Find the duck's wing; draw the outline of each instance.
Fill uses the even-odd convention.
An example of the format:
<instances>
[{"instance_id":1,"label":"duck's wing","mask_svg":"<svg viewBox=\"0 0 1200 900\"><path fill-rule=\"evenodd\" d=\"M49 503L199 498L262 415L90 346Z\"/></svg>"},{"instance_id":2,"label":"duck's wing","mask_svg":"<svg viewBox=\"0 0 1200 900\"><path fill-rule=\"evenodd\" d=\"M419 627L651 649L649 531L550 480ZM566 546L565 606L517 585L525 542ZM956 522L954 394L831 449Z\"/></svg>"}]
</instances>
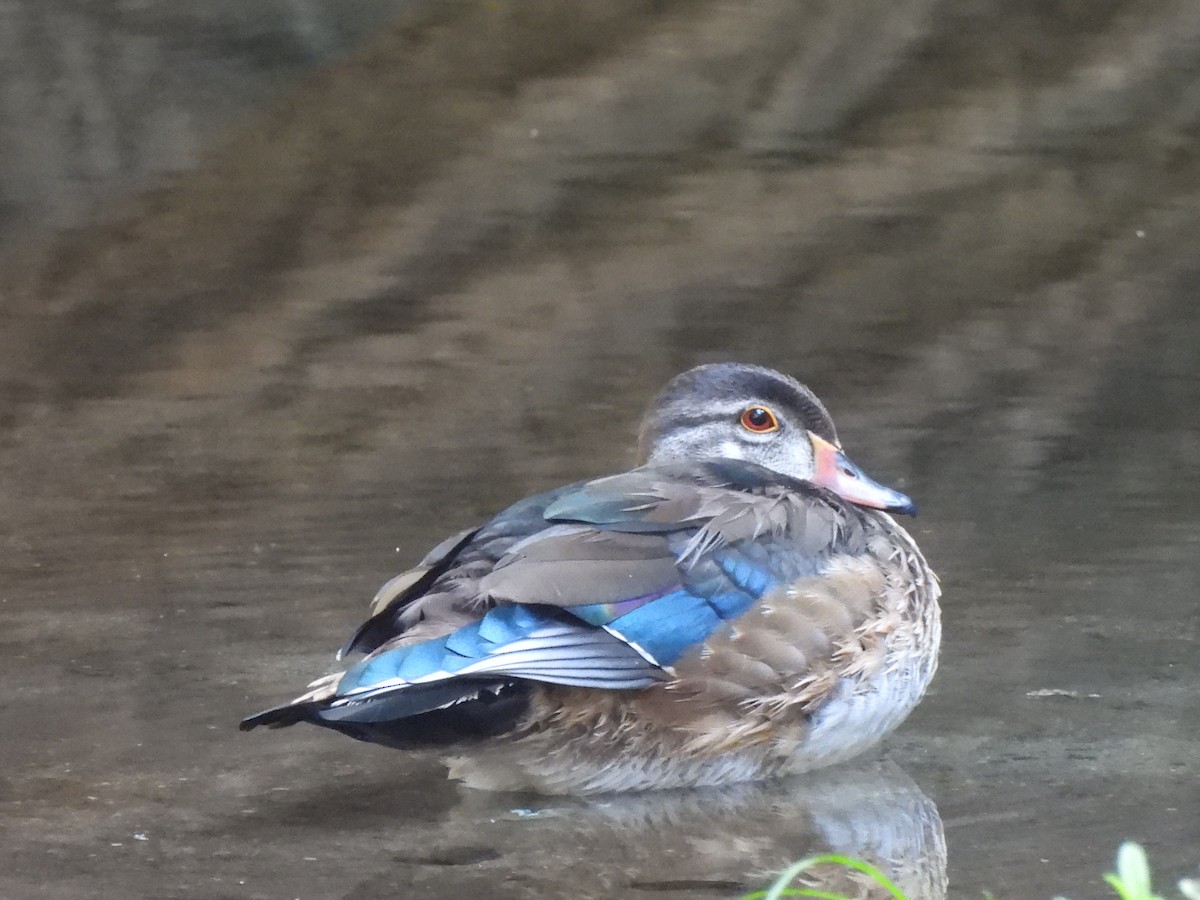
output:
<instances>
[{"instance_id":1,"label":"duck's wing","mask_svg":"<svg viewBox=\"0 0 1200 900\"><path fill-rule=\"evenodd\" d=\"M515 515L503 514L480 530L462 537L401 589L358 633L349 646L375 645L367 657L286 708L252 718L243 725L285 724L304 719L346 730L458 708L464 714L484 696L509 692L515 683L540 682L614 690L642 688L673 677L673 662L786 578L817 572L830 545L846 540L836 509L815 495L799 495L766 470L746 464L726 472L722 466L642 469L533 498ZM790 549L782 566L771 548L782 541Z\"/></svg>"},{"instance_id":2,"label":"duck's wing","mask_svg":"<svg viewBox=\"0 0 1200 900\"><path fill-rule=\"evenodd\" d=\"M608 689L645 687L670 675L670 667L688 648L701 643L723 622L741 615L758 599L787 580L817 574L832 548L851 543L847 521L823 491L798 483L781 484L777 475L757 466L720 463L680 468L644 468L544 495L515 513L507 512L460 542L459 550L429 571L442 573L423 596L411 588L374 617L388 637L342 678L342 693L486 674Z\"/></svg>"}]
</instances>

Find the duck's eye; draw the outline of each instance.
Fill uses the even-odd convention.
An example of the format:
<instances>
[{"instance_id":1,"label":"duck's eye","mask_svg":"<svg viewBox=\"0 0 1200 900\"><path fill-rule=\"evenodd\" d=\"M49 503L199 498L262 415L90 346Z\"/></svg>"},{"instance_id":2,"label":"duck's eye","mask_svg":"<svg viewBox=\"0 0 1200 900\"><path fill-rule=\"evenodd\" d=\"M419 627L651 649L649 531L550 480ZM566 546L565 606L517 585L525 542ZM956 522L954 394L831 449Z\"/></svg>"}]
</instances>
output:
<instances>
[{"instance_id":1,"label":"duck's eye","mask_svg":"<svg viewBox=\"0 0 1200 900\"><path fill-rule=\"evenodd\" d=\"M780 425L776 415L769 409L763 406L755 405L744 410L740 417L740 424L747 430L757 434L765 434L778 430Z\"/></svg>"}]
</instances>

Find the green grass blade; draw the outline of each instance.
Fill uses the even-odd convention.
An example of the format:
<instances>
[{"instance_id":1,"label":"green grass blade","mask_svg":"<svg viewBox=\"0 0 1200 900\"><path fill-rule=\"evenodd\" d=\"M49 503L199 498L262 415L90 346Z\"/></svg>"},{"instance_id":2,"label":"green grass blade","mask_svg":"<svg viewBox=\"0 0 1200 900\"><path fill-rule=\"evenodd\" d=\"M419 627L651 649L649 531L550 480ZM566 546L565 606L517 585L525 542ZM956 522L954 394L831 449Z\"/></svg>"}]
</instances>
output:
<instances>
[{"instance_id":1,"label":"green grass blade","mask_svg":"<svg viewBox=\"0 0 1200 900\"><path fill-rule=\"evenodd\" d=\"M1134 900L1134 895L1126 889L1125 884L1117 874L1113 873L1106 873L1103 877L1104 881L1115 891L1122 900Z\"/></svg>"},{"instance_id":2,"label":"green grass blade","mask_svg":"<svg viewBox=\"0 0 1200 900\"><path fill-rule=\"evenodd\" d=\"M829 864L840 865L861 872L886 889L894 900L907 900L902 891L880 870L866 861L838 854L821 854L805 858L789 866L766 891L756 891L743 896L742 900L780 900L785 897L814 897L823 900L851 900L843 895L806 888L790 888L791 882L802 873L818 865Z\"/></svg>"}]
</instances>

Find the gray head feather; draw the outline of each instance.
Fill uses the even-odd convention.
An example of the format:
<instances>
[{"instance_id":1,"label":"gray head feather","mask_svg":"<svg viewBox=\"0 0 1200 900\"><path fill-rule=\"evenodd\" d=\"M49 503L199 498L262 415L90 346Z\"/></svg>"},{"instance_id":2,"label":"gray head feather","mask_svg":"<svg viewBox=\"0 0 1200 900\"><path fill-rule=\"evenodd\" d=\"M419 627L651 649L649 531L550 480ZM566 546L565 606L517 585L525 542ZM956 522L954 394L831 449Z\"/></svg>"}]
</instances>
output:
<instances>
[{"instance_id":1,"label":"gray head feather","mask_svg":"<svg viewBox=\"0 0 1200 900\"><path fill-rule=\"evenodd\" d=\"M735 363L720 363L698 366L675 377L651 404L642 421L638 439L641 461L657 464L719 458L745 459L804 480L812 475L812 451L808 431L836 445L836 430L825 407L808 388L789 376L766 367ZM749 433L738 423L742 412L756 404L770 409L780 421L779 430L767 435Z\"/></svg>"}]
</instances>

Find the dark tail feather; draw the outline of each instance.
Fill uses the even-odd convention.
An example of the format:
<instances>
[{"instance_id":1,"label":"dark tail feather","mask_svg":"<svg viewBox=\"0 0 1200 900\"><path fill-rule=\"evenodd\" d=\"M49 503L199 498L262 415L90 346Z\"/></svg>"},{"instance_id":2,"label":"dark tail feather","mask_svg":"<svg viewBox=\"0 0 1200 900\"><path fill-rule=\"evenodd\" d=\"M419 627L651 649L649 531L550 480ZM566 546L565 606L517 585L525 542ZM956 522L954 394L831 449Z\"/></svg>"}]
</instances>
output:
<instances>
[{"instance_id":1,"label":"dark tail feather","mask_svg":"<svg viewBox=\"0 0 1200 900\"><path fill-rule=\"evenodd\" d=\"M522 681L491 682L454 679L422 686L408 686L355 703L331 706L325 701L308 701L275 707L246 718L239 725L240 730L248 731L261 725L277 729L305 722L332 729L356 739L403 749L440 746L498 735L515 728L528 707L530 686Z\"/></svg>"},{"instance_id":2,"label":"dark tail feather","mask_svg":"<svg viewBox=\"0 0 1200 900\"><path fill-rule=\"evenodd\" d=\"M266 726L270 728L278 728L287 727L304 721L318 723L319 702L310 701L303 703L290 703L268 709L243 719L239 724L239 731L249 731L260 726Z\"/></svg>"}]
</instances>

